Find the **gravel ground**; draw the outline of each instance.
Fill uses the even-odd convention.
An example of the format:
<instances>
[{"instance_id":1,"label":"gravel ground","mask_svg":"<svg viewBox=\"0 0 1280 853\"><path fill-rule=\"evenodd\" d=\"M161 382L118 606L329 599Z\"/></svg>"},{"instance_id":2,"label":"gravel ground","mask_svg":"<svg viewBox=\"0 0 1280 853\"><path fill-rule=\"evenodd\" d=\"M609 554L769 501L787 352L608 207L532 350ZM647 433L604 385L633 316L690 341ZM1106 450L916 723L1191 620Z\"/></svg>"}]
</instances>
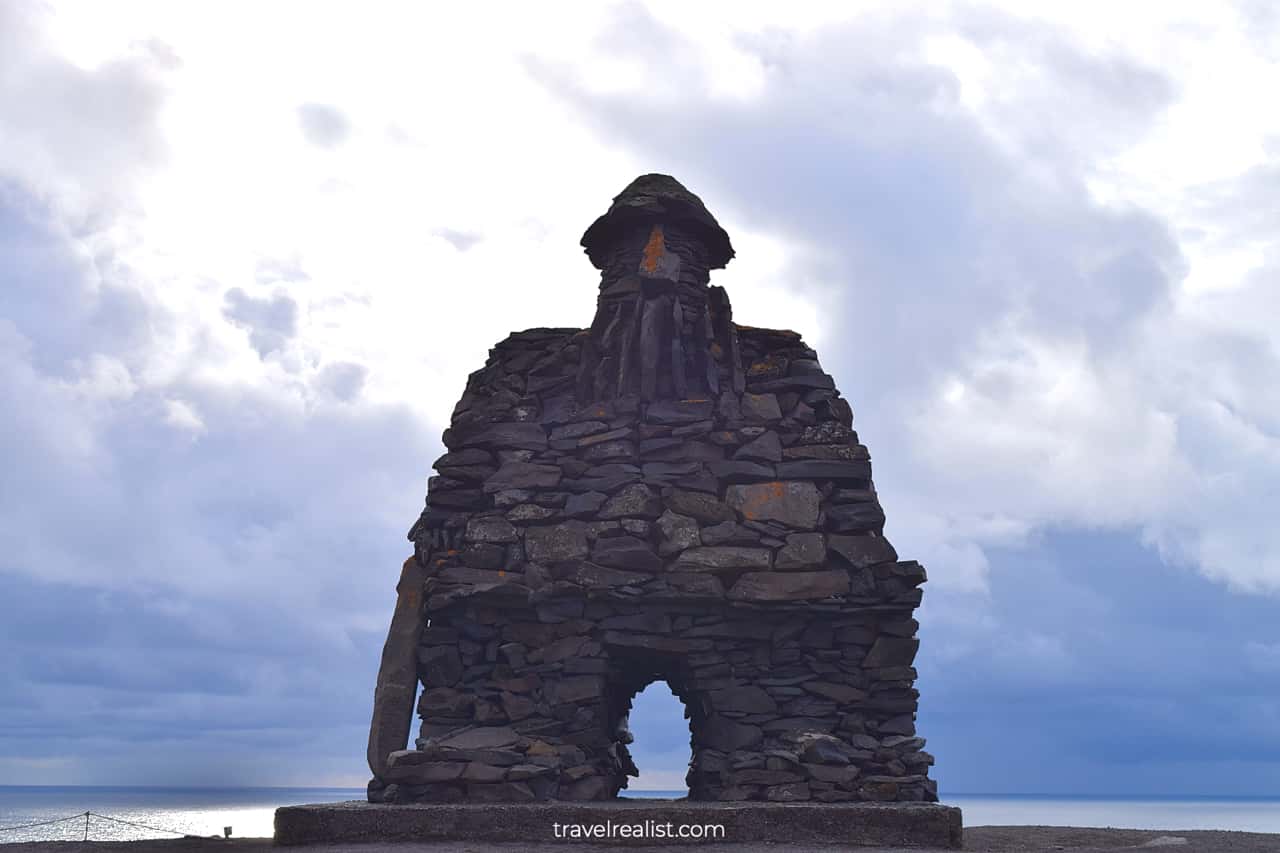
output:
<instances>
[{"instance_id":1,"label":"gravel ground","mask_svg":"<svg viewBox=\"0 0 1280 853\"><path fill-rule=\"evenodd\" d=\"M1021 853L1025 851L1070 851L1081 852L1133 850L1178 853L1280 853L1280 835L1219 831L1154 831L1064 827L1016 827L970 827L965 829L965 850L977 853ZM77 853L81 851L118 851L122 853L158 853L165 850L180 853L238 853L242 851L297 850L306 853L501 853L608 850L608 846L579 843L563 844L493 844L458 842L423 844L406 843L327 844L275 849L272 839L184 839L175 841L102 842L35 842L24 844L0 844L0 851L19 853ZM720 843L695 845L630 846L623 848L634 853L692 853L696 851L742 851L746 853L827 853L839 849L851 849L866 853L912 853L905 848L841 848L833 846L803 846Z\"/></svg>"}]
</instances>

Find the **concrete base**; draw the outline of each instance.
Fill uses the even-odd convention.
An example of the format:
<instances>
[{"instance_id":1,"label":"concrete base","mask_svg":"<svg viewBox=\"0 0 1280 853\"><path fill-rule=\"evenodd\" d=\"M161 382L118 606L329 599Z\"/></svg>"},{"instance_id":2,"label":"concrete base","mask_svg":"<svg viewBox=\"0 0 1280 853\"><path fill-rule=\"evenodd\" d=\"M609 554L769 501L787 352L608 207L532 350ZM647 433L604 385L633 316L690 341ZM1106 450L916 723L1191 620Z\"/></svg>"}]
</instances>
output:
<instances>
[{"instance_id":1,"label":"concrete base","mask_svg":"<svg viewBox=\"0 0 1280 853\"><path fill-rule=\"evenodd\" d=\"M924 803L830 803L697 802L685 800L634 799L605 802L546 802L522 804L496 803L385 805L360 801L281 807L275 813L275 843L282 845L340 842L440 841L545 843L570 842L621 845L732 843L826 844L852 846L962 848L962 818L960 808Z\"/></svg>"}]
</instances>

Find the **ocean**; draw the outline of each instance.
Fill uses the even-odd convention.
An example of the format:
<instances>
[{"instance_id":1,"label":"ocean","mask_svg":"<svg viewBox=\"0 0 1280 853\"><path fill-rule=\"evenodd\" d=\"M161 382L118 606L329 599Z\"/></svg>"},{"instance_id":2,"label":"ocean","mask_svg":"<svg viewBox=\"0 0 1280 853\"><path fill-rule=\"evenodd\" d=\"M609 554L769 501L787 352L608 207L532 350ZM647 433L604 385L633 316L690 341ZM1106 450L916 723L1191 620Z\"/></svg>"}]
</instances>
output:
<instances>
[{"instance_id":1,"label":"ocean","mask_svg":"<svg viewBox=\"0 0 1280 853\"><path fill-rule=\"evenodd\" d=\"M0 787L0 843L42 840L82 840L86 834L85 811L92 812L86 827L90 840L131 840L196 835L222 835L225 826L237 837L271 837L274 808L284 805L364 799L362 788L271 788L205 789L113 787ZM965 826L996 825L1059 825L1172 830L1215 829L1280 833L1280 799L1072 797L1063 796L947 794L942 801L963 808ZM629 797L680 797L684 791L626 792ZM17 829L11 827L77 816L72 820Z\"/></svg>"}]
</instances>

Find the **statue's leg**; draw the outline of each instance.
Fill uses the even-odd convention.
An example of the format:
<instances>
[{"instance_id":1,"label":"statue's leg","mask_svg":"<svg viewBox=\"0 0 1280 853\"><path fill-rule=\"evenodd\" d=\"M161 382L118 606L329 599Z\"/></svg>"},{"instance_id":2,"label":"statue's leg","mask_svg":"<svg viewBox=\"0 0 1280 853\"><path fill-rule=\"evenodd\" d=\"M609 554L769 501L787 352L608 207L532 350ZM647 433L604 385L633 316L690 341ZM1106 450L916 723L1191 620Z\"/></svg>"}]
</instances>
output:
<instances>
[{"instance_id":1,"label":"statue's leg","mask_svg":"<svg viewBox=\"0 0 1280 853\"><path fill-rule=\"evenodd\" d=\"M414 715L414 702L418 683L416 651L424 625L424 612L422 597L425 575L415 556L404 562L397 590L397 600L382 655L375 692L374 705L368 744L368 764L376 780L384 776L390 752L405 749Z\"/></svg>"}]
</instances>

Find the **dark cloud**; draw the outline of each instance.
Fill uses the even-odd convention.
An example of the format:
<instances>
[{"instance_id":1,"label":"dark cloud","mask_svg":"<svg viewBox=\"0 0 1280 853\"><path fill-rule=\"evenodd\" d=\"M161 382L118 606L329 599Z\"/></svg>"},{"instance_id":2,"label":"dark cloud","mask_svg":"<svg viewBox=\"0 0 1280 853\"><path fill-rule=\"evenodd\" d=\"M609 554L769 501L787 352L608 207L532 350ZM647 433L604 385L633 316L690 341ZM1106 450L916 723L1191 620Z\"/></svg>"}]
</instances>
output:
<instances>
[{"instance_id":1,"label":"dark cloud","mask_svg":"<svg viewBox=\"0 0 1280 853\"><path fill-rule=\"evenodd\" d=\"M331 393L337 399L347 403L353 400L360 394L368 374L368 369L363 365L350 362L334 362L324 366L320 371L316 381L317 386Z\"/></svg>"},{"instance_id":2,"label":"dark cloud","mask_svg":"<svg viewBox=\"0 0 1280 853\"><path fill-rule=\"evenodd\" d=\"M937 757L942 788L955 792L1014 791L1056 793L1199 794L1256 795L1280 784L1280 738L1272 722L1280 711L1280 697L1257 649L1259 639L1275 640L1273 603L1264 598L1238 595L1196 573L1172 571L1132 531L1055 531L1026 548L992 549L991 596L971 601L941 590L926 589L920 659L921 727ZM982 609L990 621L979 626L964 618L964 610Z\"/></svg>"},{"instance_id":3,"label":"dark cloud","mask_svg":"<svg viewBox=\"0 0 1280 853\"><path fill-rule=\"evenodd\" d=\"M357 395L365 368L340 361L323 370L308 405L299 406L295 389L211 381L166 361L163 382L146 379L170 342L161 334L139 348L136 326L165 330L174 320L153 304L131 322L99 321L97 295L107 288L94 265L81 262L81 247L20 193L9 192L0 208L0 266L21 270L17 286L0 293L0 394L23 404L3 407L0 422L0 618L0 718L0 778L13 783L252 784L362 778L361 749L377 659L400 565L408 551L404 532L422 498L422 476L439 450L431 429L400 407L339 405ZM237 294L227 308L257 334L290 332L292 303ZM188 413L186 420L165 417L175 403Z\"/></svg>"},{"instance_id":4,"label":"dark cloud","mask_svg":"<svg viewBox=\"0 0 1280 853\"><path fill-rule=\"evenodd\" d=\"M131 280L131 270L107 249L94 248L90 242L70 233L51 218L51 209L0 176L0 256L4 262L4 286L0 288L0 321L7 320L21 337L34 365L42 372L67 378L109 347L113 358L128 369L139 367L157 340L167 338L173 331L167 317L155 310Z\"/></svg>"},{"instance_id":5,"label":"dark cloud","mask_svg":"<svg viewBox=\"0 0 1280 853\"><path fill-rule=\"evenodd\" d=\"M297 113L300 128L305 139L310 143L318 147L329 149L338 147L347 140L351 132L351 123L344 113L330 105L315 103L308 103L298 106Z\"/></svg>"},{"instance_id":6,"label":"dark cloud","mask_svg":"<svg viewBox=\"0 0 1280 853\"><path fill-rule=\"evenodd\" d=\"M253 297L240 288L233 288L225 294L224 315L232 322L248 330L250 334L250 343L262 359L282 349L296 333L298 310L296 302L284 292L278 290L270 297Z\"/></svg>"}]
</instances>

